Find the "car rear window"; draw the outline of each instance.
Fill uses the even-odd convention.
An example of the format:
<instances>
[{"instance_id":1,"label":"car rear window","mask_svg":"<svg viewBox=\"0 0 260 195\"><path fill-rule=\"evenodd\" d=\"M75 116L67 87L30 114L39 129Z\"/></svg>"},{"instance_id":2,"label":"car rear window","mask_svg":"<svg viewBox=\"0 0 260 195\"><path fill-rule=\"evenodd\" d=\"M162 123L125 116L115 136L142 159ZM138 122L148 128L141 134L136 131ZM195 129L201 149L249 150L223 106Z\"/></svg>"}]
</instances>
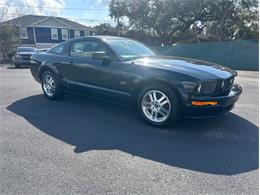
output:
<instances>
[{"instance_id":1,"label":"car rear window","mask_svg":"<svg viewBox=\"0 0 260 195\"><path fill-rule=\"evenodd\" d=\"M36 48L24 47L19 47L18 49L17 47L17 52L33 52L37 49Z\"/></svg>"}]
</instances>

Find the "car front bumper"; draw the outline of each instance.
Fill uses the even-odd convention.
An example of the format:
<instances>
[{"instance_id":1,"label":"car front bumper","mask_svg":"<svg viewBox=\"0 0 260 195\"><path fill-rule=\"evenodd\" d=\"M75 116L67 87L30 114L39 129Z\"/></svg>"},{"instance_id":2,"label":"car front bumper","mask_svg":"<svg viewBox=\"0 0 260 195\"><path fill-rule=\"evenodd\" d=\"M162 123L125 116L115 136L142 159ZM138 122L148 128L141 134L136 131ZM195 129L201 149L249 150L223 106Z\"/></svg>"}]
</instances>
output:
<instances>
[{"instance_id":1,"label":"car front bumper","mask_svg":"<svg viewBox=\"0 0 260 195\"><path fill-rule=\"evenodd\" d=\"M189 104L184 107L184 115L187 117L210 117L219 115L225 113L229 111L233 108L235 104L238 100L241 93L242 93L242 89L240 85L234 84L230 90L229 94L225 96L209 97L201 97L195 98L190 102L217 102L217 104L215 105L201 106L196 106L192 105L192 103Z\"/></svg>"},{"instance_id":2,"label":"car front bumper","mask_svg":"<svg viewBox=\"0 0 260 195\"><path fill-rule=\"evenodd\" d=\"M16 64L22 66L29 66L31 64L30 59L20 59L14 58L13 60L14 64Z\"/></svg>"}]
</instances>

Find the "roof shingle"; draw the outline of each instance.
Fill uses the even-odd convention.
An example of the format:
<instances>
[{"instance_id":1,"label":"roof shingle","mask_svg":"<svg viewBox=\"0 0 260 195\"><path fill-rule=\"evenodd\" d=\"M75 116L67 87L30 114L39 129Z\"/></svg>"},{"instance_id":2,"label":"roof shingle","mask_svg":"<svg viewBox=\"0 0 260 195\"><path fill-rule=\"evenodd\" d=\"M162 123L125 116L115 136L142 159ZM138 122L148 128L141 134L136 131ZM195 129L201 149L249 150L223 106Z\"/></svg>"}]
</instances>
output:
<instances>
[{"instance_id":1,"label":"roof shingle","mask_svg":"<svg viewBox=\"0 0 260 195\"><path fill-rule=\"evenodd\" d=\"M26 15L13 19L3 22L5 24L15 26L34 26L34 24L46 19L54 18L62 23L64 23L72 29L78 29L87 30L91 29L91 28L78 23L67 19L65 18L59 17L47 16L29 15Z\"/></svg>"}]
</instances>

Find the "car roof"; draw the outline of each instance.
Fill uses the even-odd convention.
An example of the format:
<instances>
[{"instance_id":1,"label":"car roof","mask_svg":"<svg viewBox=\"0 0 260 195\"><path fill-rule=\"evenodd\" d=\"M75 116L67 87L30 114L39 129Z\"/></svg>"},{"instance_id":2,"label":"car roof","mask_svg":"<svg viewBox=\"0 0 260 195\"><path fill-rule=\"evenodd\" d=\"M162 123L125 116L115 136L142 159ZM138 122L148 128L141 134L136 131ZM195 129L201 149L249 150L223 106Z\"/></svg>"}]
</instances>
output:
<instances>
[{"instance_id":1,"label":"car roof","mask_svg":"<svg viewBox=\"0 0 260 195\"><path fill-rule=\"evenodd\" d=\"M101 40L113 40L111 39L116 40L114 39L119 40L132 40L124 37L112 36L94 35L96 36L81 37L72 39L70 40L85 40L90 39L94 40L92 39Z\"/></svg>"},{"instance_id":2,"label":"car roof","mask_svg":"<svg viewBox=\"0 0 260 195\"><path fill-rule=\"evenodd\" d=\"M91 36L93 37L101 39L128 39L128 38L116 36L102 36L96 35L98 36Z\"/></svg>"}]
</instances>

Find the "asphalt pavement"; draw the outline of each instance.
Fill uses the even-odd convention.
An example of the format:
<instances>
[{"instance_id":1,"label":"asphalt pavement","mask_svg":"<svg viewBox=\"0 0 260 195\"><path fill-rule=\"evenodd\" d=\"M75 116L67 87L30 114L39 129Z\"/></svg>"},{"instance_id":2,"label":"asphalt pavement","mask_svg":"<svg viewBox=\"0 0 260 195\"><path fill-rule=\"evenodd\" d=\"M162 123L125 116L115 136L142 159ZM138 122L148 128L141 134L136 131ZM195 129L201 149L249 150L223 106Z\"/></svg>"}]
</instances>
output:
<instances>
[{"instance_id":1,"label":"asphalt pavement","mask_svg":"<svg viewBox=\"0 0 260 195\"><path fill-rule=\"evenodd\" d=\"M0 194L143 194L258 194L258 134L259 130L258 117L259 110L258 93L258 72L238 71L239 75L235 81L243 86L243 93L235 108L228 114L213 119L184 119L181 124L165 129L154 128L144 123L134 108L130 106L69 95L65 95L63 99L58 101L50 101L43 96L40 85L32 79L29 68L16 69L6 65L0 65L0 72L0 190Z\"/></svg>"}]
</instances>

